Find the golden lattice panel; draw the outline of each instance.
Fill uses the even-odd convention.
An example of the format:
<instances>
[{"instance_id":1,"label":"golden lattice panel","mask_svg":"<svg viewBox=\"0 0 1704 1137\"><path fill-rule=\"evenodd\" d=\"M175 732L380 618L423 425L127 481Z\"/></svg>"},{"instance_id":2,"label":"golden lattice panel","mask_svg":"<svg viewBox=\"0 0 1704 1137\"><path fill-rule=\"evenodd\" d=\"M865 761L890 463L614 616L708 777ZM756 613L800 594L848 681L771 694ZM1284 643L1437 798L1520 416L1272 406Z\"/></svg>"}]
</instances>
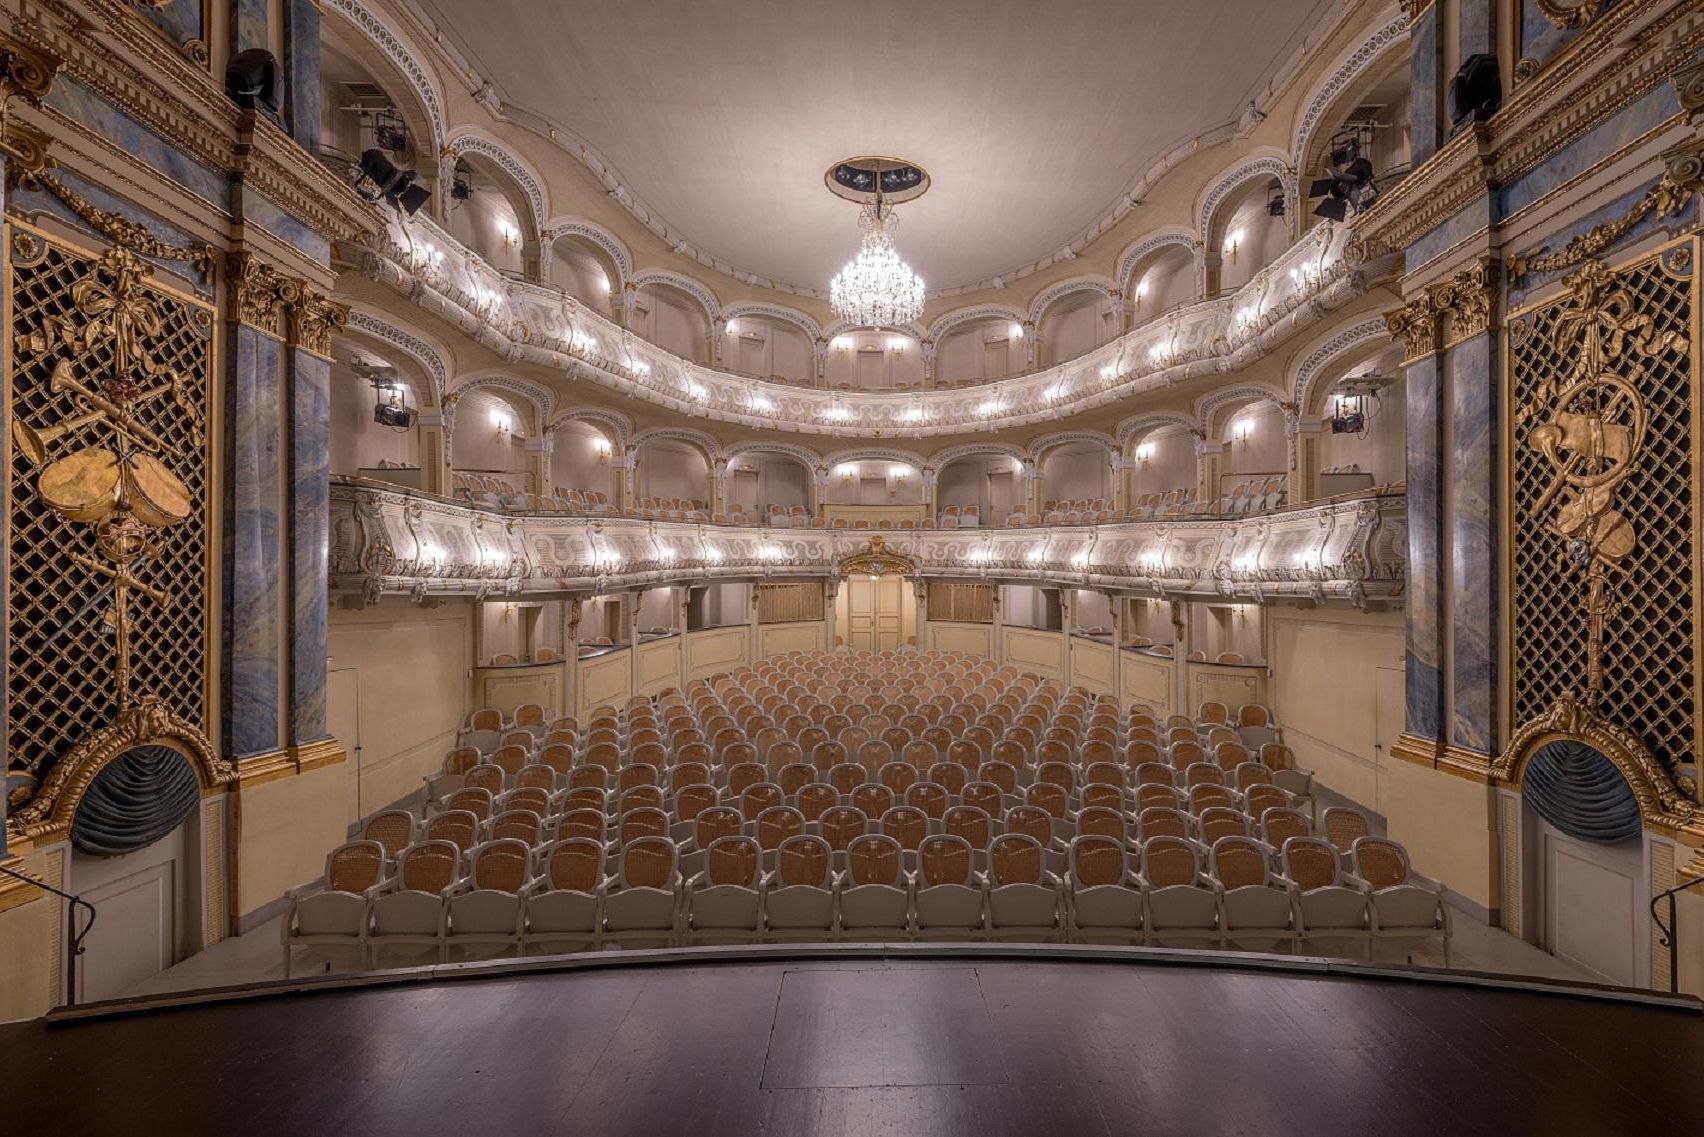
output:
<instances>
[{"instance_id":1,"label":"golden lattice panel","mask_svg":"<svg viewBox=\"0 0 1704 1137\"><path fill-rule=\"evenodd\" d=\"M58 755L79 739L112 721L117 703L111 584L71 555L95 556L93 526L72 522L46 507L36 489L41 472L12 435L16 423L48 433L51 459L85 448L119 446L110 425L98 419L59 434L52 427L88 414L90 403L52 380L53 370L68 354L42 332L80 321L73 291L83 282L97 280L100 257L18 225L8 229L8 285L13 304L7 389L8 525L7 720L8 772L40 778ZM135 564L138 583L165 595L165 603L137 596L130 603L131 695L155 695L196 729L206 731L209 530L207 425L213 345L213 311L195 299L148 282L141 290L159 316L158 330L138 345L153 363L181 377L183 395L197 412L192 416L170 397L137 403L134 419L162 443L159 457L187 489L191 509L186 521L154 532L156 551ZM70 360L78 376L98 376L113 370L114 342L109 339Z\"/></svg>"},{"instance_id":2,"label":"golden lattice panel","mask_svg":"<svg viewBox=\"0 0 1704 1137\"><path fill-rule=\"evenodd\" d=\"M1614 272L1609 287L1610 303L1596 309L1567 294L1508 322L1511 389L1511 560L1513 721L1531 723L1563 696L1579 696L1587 686L1588 642L1585 575L1569 554L1579 549L1557 530L1558 513L1573 491L1553 492L1558 469L1536 446L1534 432L1565 410L1557 393L1590 381L1581 371L1582 326L1603 343L1604 371L1627 381L1647 422L1627 477L1614 488L1613 510L1628 521L1635 545L1607 574L1610 603L1603 628L1603 687L1596 704L1600 715L1631 730L1667 768L1692 760L1696 745L1694 574L1696 483L1694 419L1697 397L1693 366L1694 279L1692 242ZM1597 386L1604 405L1615 402L1614 387ZM1634 350L1635 343L1657 345L1648 352Z\"/></svg>"}]
</instances>

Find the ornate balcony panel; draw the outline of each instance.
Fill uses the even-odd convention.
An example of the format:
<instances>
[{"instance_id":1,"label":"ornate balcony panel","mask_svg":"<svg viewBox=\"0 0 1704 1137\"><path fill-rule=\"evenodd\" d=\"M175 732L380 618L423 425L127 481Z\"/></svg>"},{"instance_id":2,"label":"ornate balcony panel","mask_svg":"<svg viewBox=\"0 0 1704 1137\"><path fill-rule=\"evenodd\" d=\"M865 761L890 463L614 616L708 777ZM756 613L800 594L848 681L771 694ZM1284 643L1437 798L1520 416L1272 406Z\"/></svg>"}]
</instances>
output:
<instances>
[{"instance_id":1,"label":"ornate balcony panel","mask_svg":"<svg viewBox=\"0 0 1704 1137\"><path fill-rule=\"evenodd\" d=\"M875 530L783 530L631 519L511 514L472 508L411 491L345 479L332 489L331 588L373 602L386 595L461 597L619 590L707 579L822 578L837 575L844 559L866 548ZM880 531L889 548L916 563L923 578L1034 582L1177 599L1238 599L1257 602L1286 598L1364 606L1397 601L1405 583L1406 498L1388 496L1304 507L1266 515L1026 529Z\"/></svg>"},{"instance_id":2,"label":"ornate balcony panel","mask_svg":"<svg viewBox=\"0 0 1704 1137\"><path fill-rule=\"evenodd\" d=\"M1244 368L1390 273L1396 258L1365 261L1346 226L1321 223L1234 294L1172 310L1072 361L1021 377L964 387L906 392L843 392L746 378L693 363L663 351L556 289L505 278L422 215L406 220L394 217L371 243L342 250L356 268L508 359L558 370L683 413L751 426L850 437L924 437L1018 427L1055 420L1193 377Z\"/></svg>"}]
</instances>

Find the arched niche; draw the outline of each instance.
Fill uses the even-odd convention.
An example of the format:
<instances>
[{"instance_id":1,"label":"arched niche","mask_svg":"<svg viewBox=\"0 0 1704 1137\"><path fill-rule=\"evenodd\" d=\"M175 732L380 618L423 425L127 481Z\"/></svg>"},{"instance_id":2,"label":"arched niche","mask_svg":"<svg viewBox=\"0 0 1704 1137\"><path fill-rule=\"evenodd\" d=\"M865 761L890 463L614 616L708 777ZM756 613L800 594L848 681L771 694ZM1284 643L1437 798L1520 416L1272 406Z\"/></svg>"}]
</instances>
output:
<instances>
[{"instance_id":1,"label":"arched niche","mask_svg":"<svg viewBox=\"0 0 1704 1137\"><path fill-rule=\"evenodd\" d=\"M1118 313L1111 299L1102 289L1083 287L1065 293L1052 300L1040 313L1035 323L1038 342L1038 366L1044 368L1072 360L1115 338L1118 333Z\"/></svg>"},{"instance_id":2,"label":"arched niche","mask_svg":"<svg viewBox=\"0 0 1704 1137\"><path fill-rule=\"evenodd\" d=\"M1224 504L1240 497L1236 487L1250 488L1269 479L1288 477L1289 459L1286 417L1277 395L1258 390L1228 392L1212 404L1206 413L1205 429L1209 447L1202 465L1203 501Z\"/></svg>"},{"instance_id":3,"label":"arched niche","mask_svg":"<svg viewBox=\"0 0 1704 1137\"><path fill-rule=\"evenodd\" d=\"M1327 176L1331 170L1330 156L1335 142L1349 133L1365 143L1362 153L1373 163L1375 182L1380 192L1387 192L1408 174L1411 163L1409 116L1412 66L1406 52L1392 51L1377 66L1368 68L1330 104L1317 129L1307 137L1299 168L1302 192L1305 196L1312 182ZM1299 228L1304 231L1320 220L1313 212L1320 198L1304 197Z\"/></svg>"},{"instance_id":4,"label":"arched niche","mask_svg":"<svg viewBox=\"0 0 1704 1137\"><path fill-rule=\"evenodd\" d=\"M438 428L423 425L422 416L435 423L439 411L430 379L416 360L402 352L357 333L334 336L328 412L329 465L332 475L360 476L441 493L442 448ZM375 422L375 407L395 404L416 412L413 424L404 430ZM370 376L395 385L387 389L375 388Z\"/></svg>"},{"instance_id":5,"label":"arched niche","mask_svg":"<svg viewBox=\"0 0 1704 1137\"><path fill-rule=\"evenodd\" d=\"M1212 215L1207 247L1218 255L1217 294L1223 295L1235 292L1291 246L1290 226L1286 216L1271 214L1271 201L1283 198L1283 182L1274 175L1250 178L1224 197Z\"/></svg>"},{"instance_id":6,"label":"arched niche","mask_svg":"<svg viewBox=\"0 0 1704 1137\"><path fill-rule=\"evenodd\" d=\"M1025 490L1022 459L1002 450L991 449L956 455L937 465L935 498L938 518L950 507L957 507L961 526L968 507L975 507L979 527L1003 526L1010 515L1025 512Z\"/></svg>"},{"instance_id":7,"label":"arched niche","mask_svg":"<svg viewBox=\"0 0 1704 1137\"><path fill-rule=\"evenodd\" d=\"M711 503L713 496L711 485L713 459L700 444L685 438L659 436L639 439L636 448L635 493L641 501L645 498L681 499Z\"/></svg>"},{"instance_id":8,"label":"arched niche","mask_svg":"<svg viewBox=\"0 0 1704 1137\"><path fill-rule=\"evenodd\" d=\"M584 419L572 419L555 424L552 432L554 438L550 458L550 487L605 493L613 502L618 492L615 459L622 453L619 441L609 430L596 422Z\"/></svg>"},{"instance_id":9,"label":"arched niche","mask_svg":"<svg viewBox=\"0 0 1704 1137\"><path fill-rule=\"evenodd\" d=\"M914 463L893 458L850 458L836 461L829 469L824 502L831 504L875 506L886 505L918 505L924 502L921 469Z\"/></svg>"},{"instance_id":10,"label":"arched niche","mask_svg":"<svg viewBox=\"0 0 1704 1137\"><path fill-rule=\"evenodd\" d=\"M1306 471L1301 489L1308 500L1398 484L1406 479L1405 380L1399 345L1387 345L1340 362L1312 385L1309 404L1301 409L1305 419L1320 423L1311 460L1297 463ZM1333 419L1344 416L1343 426L1349 426L1348 412L1361 414L1362 429L1334 431Z\"/></svg>"},{"instance_id":11,"label":"arched niche","mask_svg":"<svg viewBox=\"0 0 1704 1137\"><path fill-rule=\"evenodd\" d=\"M1192 249L1184 244L1170 243L1161 247L1139 261L1133 268L1128 288L1134 322L1139 325L1172 309L1200 299L1196 258Z\"/></svg>"},{"instance_id":12,"label":"arched niche","mask_svg":"<svg viewBox=\"0 0 1704 1137\"><path fill-rule=\"evenodd\" d=\"M816 509L815 465L801 456L787 451L753 447L730 454L727 465L726 504L729 512L737 510L766 521L773 505L789 516L796 507L813 513Z\"/></svg>"},{"instance_id":13,"label":"arched niche","mask_svg":"<svg viewBox=\"0 0 1704 1137\"><path fill-rule=\"evenodd\" d=\"M825 382L830 388L852 390L915 390L922 386L924 368L920 339L908 332L876 329L853 329L838 332L830 339L825 365Z\"/></svg>"},{"instance_id":14,"label":"arched niche","mask_svg":"<svg viewBox=\"0 0 1704 1137\"><path fill-rule=\"evenodd\" d=\"M471 188L466 199L450 198L446 205L449 234L502 273L526 275L530 263L534 272L538 263L538 245L524 192L502 168L482 154L466 153L456 157L457 177Z\"/></svg>"},{"instance_id":15,"label":"arched niche","mask_svg":"<svg viewBox=\"0 0 1704 1137\"><path fill-rule=\"evenodd\" d=\"M1163 496L1173 491L1193 491L1197 481L1197 458L1194 433L1186 424L1167 421L1137 430L1128 441L1126 452L1129 503L1139 507L1142 498L1157 495Z\"/></svg>"},{"instance_id":16,"label":"arched niche","mask_svg":"<svg viewBox=\"0 0 1704 1137\"><path fill-rule=\"evenodd\" d=\"M742 313L727 316L723 331L725 338L722 352L723 368L745 376L793 384L814 384L816 371L815 342L797 323L762 314Z\"/></svg>"},{"instance_id":17,"label":"arched niche","mask_svg":"<svg viewBox=\"0 0 1704 1137\"><path fill-rule=\"evenodd\" d=\"M517 490L527 489L528 459L527 440L536 433L536 409L527 399L503 387L492 385L461 389L455 401L451 445L454 472L490 474L507 481Z\"/></svg>"},{"instance_id":18,"label":"arched niche","mask_svg":"<svg viewBox=\"0 0 1704 1137\"><path fill-rule=\"evenodd\" d=\"M628 324L635 332L664 350L688 360L704 364L711 363L714 330L709 316L700 300L685 289L667 281L652 280L640 284L635 293Z\"/></svg>"},{"instance_id":19,"label":"arched niche","mask_svg":"<svg viewBox=\"0 0 1704 1137\"><path fill-rule=\"evenodd\" d=\"M1027 370L1027 352L1021 313L995 314L957 322L936 339L934 371L936 386L953 387L994 381L1018 375Z\"/></svg>"},{"instance_id":20,"label":"arched niche","mask_svg":"<svg viewBox=\"0 0 1704 1137\"><path fill-rule=\"evenodd\" d=\"M415 171L421 183L437 191L438 163L432 119L412 85L378 48L341 19L327 19L321 24L320 69L321 156L356 163L364 150L397 137L386 128L400 124L403 146L398 150L381 147L394 166ZM434 200L433 209L439 211L443 203Z\"/></svg>"},{"instance_id":21,"label":"arched niche","mask_svg":"<svg viewBox=\"0 0 1704 1137\"><path fill-rule=\"evenodd\" d=\"M1039 496L1044 508L1047 501L1063 502L1081 500L1110 502L1114 495L1111 480L1111 450L1107 443L1090 438L1060 442L1049 446L1038 454Z\"/></svg>"},{"instance_id":22,"label":"arched niche","mask_svg":"<svg viewBox=\"0 0 1704 1137\"><path fill-rule=\"evenodd\" d=\"M549 282L599 314L613 318L620 272L607 251L596 242L578 234L566 233L557 236L552 243L549 261Z\"/></svg>"}]
</instances>

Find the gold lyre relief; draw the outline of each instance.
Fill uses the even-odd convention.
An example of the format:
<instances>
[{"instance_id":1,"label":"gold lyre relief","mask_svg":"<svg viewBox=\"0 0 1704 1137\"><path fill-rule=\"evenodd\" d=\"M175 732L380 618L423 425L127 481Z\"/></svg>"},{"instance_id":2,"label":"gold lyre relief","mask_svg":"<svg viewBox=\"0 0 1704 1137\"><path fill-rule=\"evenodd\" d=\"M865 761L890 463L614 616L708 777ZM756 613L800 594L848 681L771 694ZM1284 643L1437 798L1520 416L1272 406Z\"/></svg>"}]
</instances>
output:
<instances>
[{"instance_id":1,"label":"gold lyre relief","mask_svg":"<svg viewBox=\"0 0 1704 1137\"><path fill-rule=\"evenodd\" d=\"M1541 385L1530 405L1517 409L1518 420L1543 419L1530 432L1527 443L1545 457L1552 476L1534 506L1538 512L1556 506L1547 529L1563 540L1562 561L1567 570L1581 577L1585 587L1587 676L1579 703L1592 710L1604 685L1604 627L1619 606L1612 574L1638 545L1634 523L1616 508L1616 490L1632 475L1646 439L1651 416L1638 387L1644 376L1643 360L1684 344L1674 333L1656 334L1651 316L1641 314L1617 277L1599 262L1590 262L1564 279L1571 295L1557 322L1558 348L1575 356L1563 379Z\"/></svg>"}]
</instances>

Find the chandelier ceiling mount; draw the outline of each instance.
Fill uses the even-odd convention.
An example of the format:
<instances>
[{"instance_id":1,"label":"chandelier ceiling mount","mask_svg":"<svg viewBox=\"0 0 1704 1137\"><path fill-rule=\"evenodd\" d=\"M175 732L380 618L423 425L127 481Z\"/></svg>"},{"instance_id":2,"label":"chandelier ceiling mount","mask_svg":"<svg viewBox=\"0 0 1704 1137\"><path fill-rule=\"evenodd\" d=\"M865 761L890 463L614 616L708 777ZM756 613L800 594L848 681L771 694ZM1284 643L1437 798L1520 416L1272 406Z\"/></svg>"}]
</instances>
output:
<instances>
[{"instance_id":1,"label":"chandelier ceiling mount","mask_svg":"<svg viewBox=\"0 0 1704 1137\"><path fill-rule=\"evenodd\" d=\"M859 224L863 234L858 253L830 283L831 307L837 316L856 326L883 328L900 327L917 319L922 313L926 291L922 279L898 255L892 236L895 225L893 202L914 200L929 188L929 175L916 164L894 159L864 157L838 163L825 174L825 182L838 196L863 203Z\"/></svg>"}]
</instances>

